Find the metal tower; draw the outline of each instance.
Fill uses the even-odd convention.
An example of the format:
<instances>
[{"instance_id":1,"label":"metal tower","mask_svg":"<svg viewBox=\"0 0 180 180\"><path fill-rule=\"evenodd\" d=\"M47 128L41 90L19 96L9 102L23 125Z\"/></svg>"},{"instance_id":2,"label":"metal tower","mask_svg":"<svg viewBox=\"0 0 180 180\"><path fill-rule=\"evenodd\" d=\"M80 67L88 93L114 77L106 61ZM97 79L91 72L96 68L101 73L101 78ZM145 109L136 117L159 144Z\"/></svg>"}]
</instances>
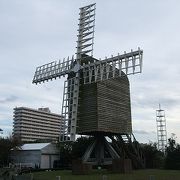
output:
<instances>
[{"instance_id":1,"label":"metal tower","mask_svg":"<svg viewBox=\"0 0 180 180\"><path fill-rule=\"evenodd\" d=\"M161 105L159 103L159 108L160 109L156 110L156 115L157 131L158 147L159 150L163 152L165 152L165 151L167 144L167 137L166 124L165 111L161 109Z\"/></svg>"}]
</instances>

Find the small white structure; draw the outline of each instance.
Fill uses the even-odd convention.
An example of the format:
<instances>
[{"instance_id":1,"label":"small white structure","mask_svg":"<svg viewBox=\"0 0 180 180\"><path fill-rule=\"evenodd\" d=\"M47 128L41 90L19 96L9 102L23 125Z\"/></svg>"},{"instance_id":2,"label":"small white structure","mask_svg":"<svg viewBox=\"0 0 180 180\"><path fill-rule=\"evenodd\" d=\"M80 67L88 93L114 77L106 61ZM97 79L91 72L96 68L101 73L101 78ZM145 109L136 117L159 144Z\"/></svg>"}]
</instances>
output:
<instances>
[{"instance_id":1,"label":"small white structure","mask_svg":"<svg viewBox=\"0 0 180 180\"><path fill-rule=\"evenodd\" d=\"M46 169L53 168L54 166L54 162L55 160L59 160L60 158L59 152L57 147L56 144L48 143L34 143L30 144L25 144L20 147L13 148L11 151L11 156L12 162L16 165L18 165L24 167L28 167Z\"/></svg>"}]
</instances>

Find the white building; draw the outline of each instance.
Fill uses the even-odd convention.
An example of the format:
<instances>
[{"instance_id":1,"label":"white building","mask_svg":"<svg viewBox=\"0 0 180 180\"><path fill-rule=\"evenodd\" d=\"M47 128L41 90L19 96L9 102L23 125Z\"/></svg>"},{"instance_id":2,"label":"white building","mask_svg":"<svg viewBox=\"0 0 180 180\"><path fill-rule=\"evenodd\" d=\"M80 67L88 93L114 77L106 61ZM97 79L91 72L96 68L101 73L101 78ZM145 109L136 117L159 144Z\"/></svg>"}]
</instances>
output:
<instances>
[{"instance_id":1,"label":"white building","mask_svg":"<svg viewBox=\"0 0 180 180\"><path fill-rule=\"evenodd\" d=\"M52 113L50 112L49 108L39 108L38 110L25 107L18 107L14 108L14 113L13 132L13 136L18 138L23 142L33 142L39 140L57 141L59 137L60 133L60 130L62 122L62 116L58 114Z\"/></svg>"},{"instance_id":2,"label":"white building","mask_svg":"<svg viewBox=\"0 0 180 180\"><path fill-rule=\"evenodd\" d=\"M32 144L25 144L20 147L13 148L11 151L11 159L14 165L15 164L16 166L25 167L30 167L35 168L37 167L42 169L46 169L53 168L56 160L59 160L60 157L58 148L57 148L56 144L48 143L34 143Z\"/></svg>"}]
</instances>

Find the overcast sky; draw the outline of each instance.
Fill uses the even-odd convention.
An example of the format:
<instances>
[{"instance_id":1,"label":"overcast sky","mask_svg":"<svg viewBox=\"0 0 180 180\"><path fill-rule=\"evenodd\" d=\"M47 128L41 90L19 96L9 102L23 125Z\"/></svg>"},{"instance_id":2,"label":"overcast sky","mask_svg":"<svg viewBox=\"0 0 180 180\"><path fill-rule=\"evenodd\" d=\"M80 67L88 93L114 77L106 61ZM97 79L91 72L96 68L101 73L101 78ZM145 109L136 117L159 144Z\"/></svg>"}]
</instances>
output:
<instances>
[{"instance_id":1,"label":"overcast sky","mask_svg":"<svg viewBox=\"0 0 180 180\"><path fill-rule=\"evenodd\" d=\"M111 1L105 0L94 1L88 0L0 0L0 106L0 128L4 130L4 136L8 135L12 132L13 118L13 107L25 106L33 108L44 107L49 107L53 113L60 113L62 100L63 86L64 78L39 85L33 85L32 80L36 66L76 54L76 46L79 12L80 7L96 2L96 19L95 34L94 57L99 58L109 57L125 51L135 50L139 47L144 50L143 63L143 73L129 77L131 86L131 94L132 116L133 130L137 140L143 142L156 141L156 110L160 102L166 114L168 137L175 133L180 143L180 47L180 0L153 0L149 1L139 0L113 0Z\"/></svg>"}]
</instances>

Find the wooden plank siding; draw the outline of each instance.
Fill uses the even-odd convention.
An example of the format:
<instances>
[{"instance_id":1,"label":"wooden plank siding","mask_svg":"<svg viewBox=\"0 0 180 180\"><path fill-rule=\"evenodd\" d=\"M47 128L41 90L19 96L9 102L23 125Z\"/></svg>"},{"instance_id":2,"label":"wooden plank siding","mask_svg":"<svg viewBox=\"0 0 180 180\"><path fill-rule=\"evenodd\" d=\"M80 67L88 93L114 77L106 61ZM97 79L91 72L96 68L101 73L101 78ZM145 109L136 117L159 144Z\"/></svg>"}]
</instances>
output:
<instances>
[{"instance_id":1,"label":"wooden plank siding","mask_svg":"<svg viewBox=\"0 0 180 180\"><path fill-rule=\"evenodd\" d=\"M99 82L90 84L86 84L80 83L79 98L78 114L77 123L77 134L87 134L92 135L98 132L102 132L106 134L127 133L132 133L131 115L130 98L129 82L127 76L122 76L122 77L106 80Z\"/></svg>"}]
</instances>

